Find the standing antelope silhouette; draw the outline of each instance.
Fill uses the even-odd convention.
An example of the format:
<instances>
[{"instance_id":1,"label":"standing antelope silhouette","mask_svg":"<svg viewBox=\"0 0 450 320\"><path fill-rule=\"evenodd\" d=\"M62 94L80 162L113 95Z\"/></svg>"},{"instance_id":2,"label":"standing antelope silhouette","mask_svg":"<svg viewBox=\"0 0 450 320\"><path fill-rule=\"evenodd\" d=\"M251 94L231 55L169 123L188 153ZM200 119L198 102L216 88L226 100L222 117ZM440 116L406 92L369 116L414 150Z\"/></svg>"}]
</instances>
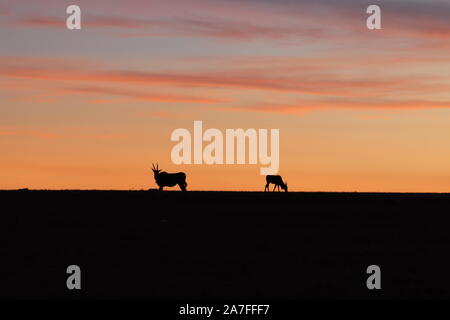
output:
<instances>
[{"instance_id":1,"label":"standing antelope silhouette","mask_svg":"<svg viewBox=\"0 0 450 320\"><path fill-rule=\"evenodd\" d=\"M163 187L167 186L168 187L172 187L176 185L178 185L182 191L186 191L186 185L187 187L186 179L186 175L184 172L172 173L168 173L160 170L157 163L156 168L153 163L152 166L152 170L154 174L154 178L156 183L159 187L159 190L163 191Z\"/></svg>"},{"instance_id":2,"label":"standing antelope silhouette","mask_svg":"<svg viewBox=\"0 0 450 320\"><path fill-rule=\"evenodd\" d=\"M280 191L280 187L286 192L288 192L288 189L287 182L283 182L282 177L279 175L267 175L266 178L266 183L264 192L269 191L270 191L269 186L271 183L275 185L274 186L273 193L278 186L278 192Z\"/></svg>"}]
</instances>

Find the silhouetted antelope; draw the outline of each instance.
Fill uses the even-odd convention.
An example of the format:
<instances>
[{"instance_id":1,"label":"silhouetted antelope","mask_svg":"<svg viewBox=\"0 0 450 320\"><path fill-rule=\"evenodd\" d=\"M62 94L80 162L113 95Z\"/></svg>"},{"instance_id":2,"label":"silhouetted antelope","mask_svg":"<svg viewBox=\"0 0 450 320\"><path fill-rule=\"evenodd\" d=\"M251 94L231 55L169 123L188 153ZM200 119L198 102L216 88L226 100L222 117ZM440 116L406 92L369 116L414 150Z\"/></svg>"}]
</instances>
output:
<instances>
[{"instance_id":1,"label":"silhouetted antelope","mask_svg":"<svg viewBox=\"0 0 450 320\"><path fill-rule=\"evenodd\" d=\"M186 178L186 174L182 172L174 173L161 172L157 163L156 168L152 163L152 170L154 174L154 177L155 181L159 187L159 190L163 190L163 187L167 186L168 187L172 187L176 185L178 185L182 191L186 191L186 185L187 187Z\"/></svg>"},{"instance_id":2,"label":"silhouetted antelope","mask_svg":"<svg viewBox=\"0 0 450 320\"><path fill-rule=\"evenodd\" d=\"M264 192L269 191L269 186L271 183L275 185L274 186L273 192L275 191L276 187L278 187L278 191L280 191L280 186L286 192L288 192L288 188L287 183L283 182L282 177L279 175L267 175L266 178L266 184Z\"/></svg>"}]
</instances>

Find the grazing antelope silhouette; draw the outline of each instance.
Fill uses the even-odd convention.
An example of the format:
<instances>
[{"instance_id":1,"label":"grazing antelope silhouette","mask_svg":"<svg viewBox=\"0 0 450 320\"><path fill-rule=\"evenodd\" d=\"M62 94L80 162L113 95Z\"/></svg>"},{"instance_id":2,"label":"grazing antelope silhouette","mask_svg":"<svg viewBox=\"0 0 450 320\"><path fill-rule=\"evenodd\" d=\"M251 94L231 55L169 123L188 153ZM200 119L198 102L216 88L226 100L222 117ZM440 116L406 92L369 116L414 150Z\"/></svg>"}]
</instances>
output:
<instances>
[{"instance_id":1,"label":"grazing antelope silhouette","mask_svg":"<svg viewBox=\"0 0 450 320\"><path fill-rule=\"evenodd\" d=\"M154 174L154 177L155 181L159 187L159 190L163 191L163 187L167 186L168 187L172 187L176 185L178 185L182 191L186 191L186 185L187 187L186 179L186 175L184 172L172 173L168 173L160 170L157 163L156 168L153 163L152 166L152 170Z\"/></svg>"},{"instance_id":2,"label":"grazing antelope silhouette","mask_svg":"<svg viewBox=\"0 0 450 320\"><path fill-rule=\"evenodd\" d=\"M267 175L266 178L266 184L264 192L269 191L270 191L269 186L271 183L275 185L274 186L273 193L278 186L278 192L280 191L280 187L286 192L288 192L288 189L287 182L283 182L282 177L279 175Z\"/></svg>"}]
</instances>

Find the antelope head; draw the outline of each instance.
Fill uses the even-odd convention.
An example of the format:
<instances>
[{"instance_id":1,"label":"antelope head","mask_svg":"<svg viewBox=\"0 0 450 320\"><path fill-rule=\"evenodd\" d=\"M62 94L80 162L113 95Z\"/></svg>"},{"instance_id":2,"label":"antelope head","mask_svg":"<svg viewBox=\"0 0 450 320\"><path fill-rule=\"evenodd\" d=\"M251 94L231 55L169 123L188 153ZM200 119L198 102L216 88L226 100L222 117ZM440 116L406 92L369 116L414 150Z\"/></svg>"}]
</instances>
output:
<instances>
[{"instance_id":1,"label":"antelope head","mask_svg":"<svg viewBox=\"0 0 450 320\"><path fill-rule=\"evenodd\" d=\"M283 188L285 192L288 192L288 187L287 182L288 181L284 182L284 186L282 186L282 190Z\"/></svg>"},{"instance_id":2,"label":"antelope head","mask_svg":"<svg viewBox=\"0 0 450 320\"><path fill-rule=\"evenodd\" d=\"M155 166L152 162L152 172L153 170L155 180L156 180L158 176L161 171L158 166L158 165L157 163L155 168Z\"/></svg>"}]
</instances>

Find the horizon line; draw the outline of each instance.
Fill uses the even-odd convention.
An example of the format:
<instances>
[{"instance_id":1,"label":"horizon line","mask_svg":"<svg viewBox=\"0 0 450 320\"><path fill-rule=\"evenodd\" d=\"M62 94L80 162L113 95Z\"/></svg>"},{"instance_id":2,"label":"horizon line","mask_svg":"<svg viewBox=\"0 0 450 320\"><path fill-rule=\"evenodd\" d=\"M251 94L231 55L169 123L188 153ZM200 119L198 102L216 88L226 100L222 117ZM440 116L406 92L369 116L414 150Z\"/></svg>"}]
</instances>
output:
<instances>
[{"instance_id":1,"label":"horizon line","mask_svg":"<svg viewBox=\"0 0 450 320\"><path fill-rule=\"evenodd\" d=\"M287 193L282 191L278 192L268 191L268 192L256 190L189 190L185 192L178 190L165 190L161 191L157 189L37 189L22 188L18 189L0 189L0 192L159 192L163 193L166 192L186 193L193 192L218 192L239 193ZM450 191L448 192L420 192L390 191L289 191L288 193L337 193L356 194L354 193L363 194L429 194L446 195L450 195Z\"/></svg>"}]
</instances>

